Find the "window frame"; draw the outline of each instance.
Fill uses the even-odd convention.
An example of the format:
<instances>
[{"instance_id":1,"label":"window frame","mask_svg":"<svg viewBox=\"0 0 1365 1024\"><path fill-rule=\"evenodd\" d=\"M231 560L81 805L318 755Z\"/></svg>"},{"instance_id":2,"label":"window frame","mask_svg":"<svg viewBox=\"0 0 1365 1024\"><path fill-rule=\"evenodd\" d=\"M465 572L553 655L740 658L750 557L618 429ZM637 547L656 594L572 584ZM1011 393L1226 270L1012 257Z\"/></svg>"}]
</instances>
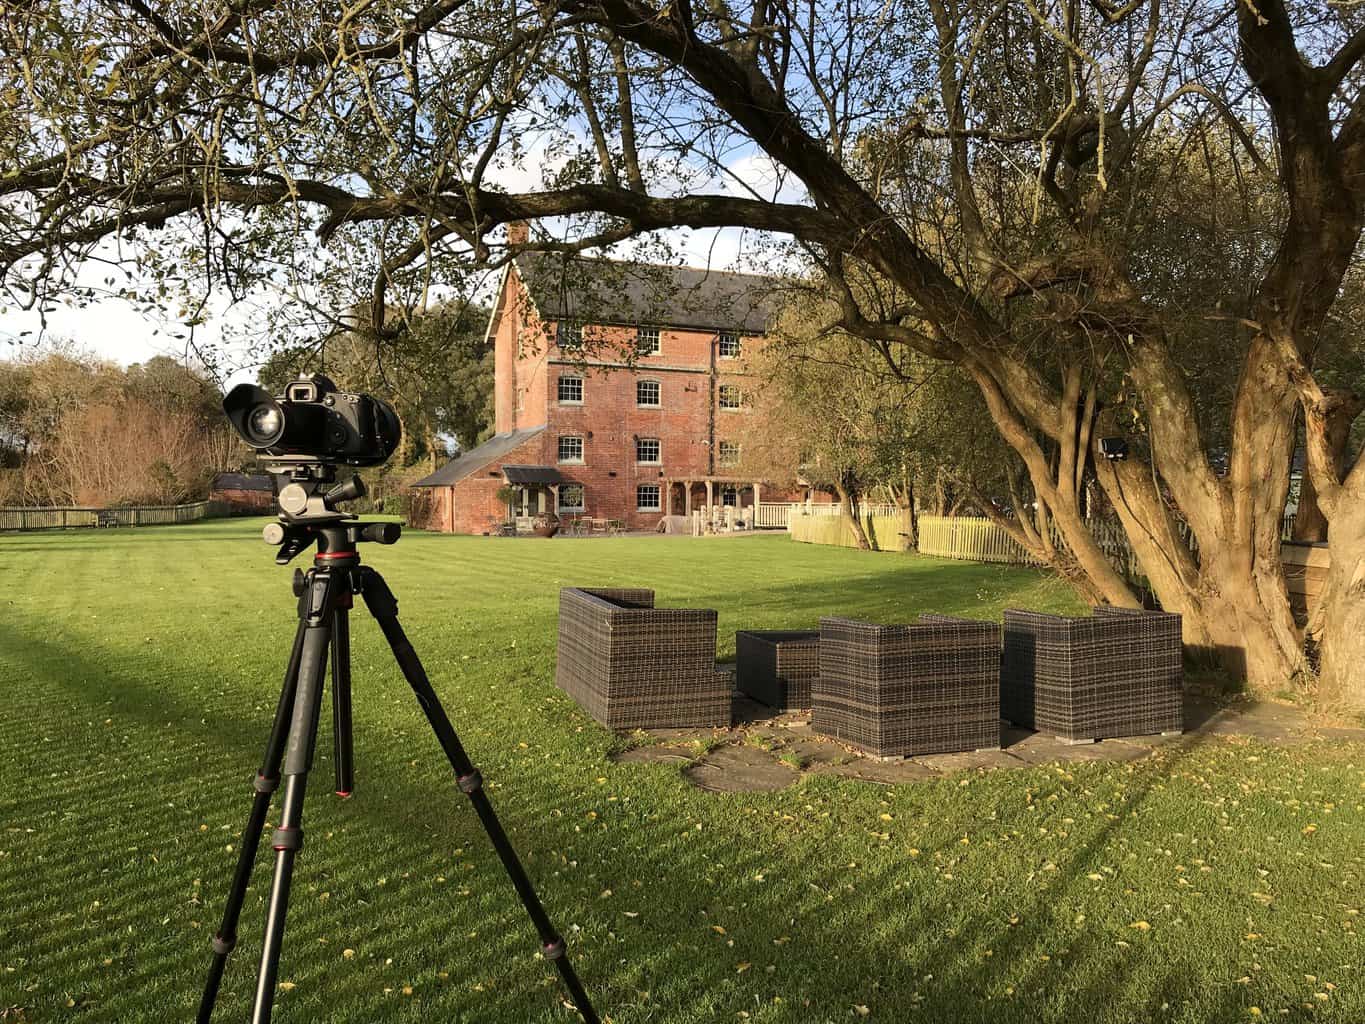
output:
<instances>
[{"instance_id":1,"label":"window frame","mask_svg":"<svg viewBox=\"0 0 1365 1024\"><path fill-rule=\"evenodd\" d=\"M718 407L724 411L740 411L743 407L743 393L737 384L727 383L718 385L717 394ZM734 393L734 405L726 404L726 394L728 390Z\"/></svg>"},{"instance_id":2,"label":"window frame","mask_svg":"<svg viewBox=\"0 0 1365 1024\"><path fill-rule=\"evenodd\" d=\"M562 350L569 351L577 351L583 349L583 334L585 326L583 321L573 318L567 318L556 321L556 346Z\"/></svg>"},{"instance_id":3,"label":"window frame","mask_svg":"<svg viewBox=\"0 0 1365 1024\"><path fill-rule=\"evenodd\" d=\"M568 435L559 435L557 442L557 463L562 464L585 464L585 440L582 434L570 434ZM578 441L578 457L564 457L564 445L565 441Z\"/></svg>"},{"instance_id":4,"label":"window frame","mask_svg":"<svg viewBox=\"0 0 1365 1024\"><path fill-rule=\"evenodd\" d=\"M636 492L637 512L658 512L662 510L662 486L657 484L637 484ZM650 506L642 505L642 492L648 489L652 489L654 493L654 504Z\"/></svg>"},{"instance_id":5,"label":"window frame","mask_svg":"<svg viewBox=\"0 0 1365 1024\"><path fill-rule=\"evenodd\" d=\"M717 345L718 357L724 359L739 359L742 354L743 343L739 332L726 331L717 333ZM733 344L734 351L727 353L725 349L728 341Z\"/></svg>"},{"instance_id":6,"label":"window frame","mask_svg":"<svg viewBox=\"0 0 1365 1024\"><path fill-rule=\"evenodd\" d=\"M641 465L662 465L662 446L660 438L638 437L635 439L636 457L636 464ZM652 459L642 458L642 447L653 444L655 457Z\"/></svg>"},{"instance_id":7,"label":"window frame","mask_svg":"<svg viewBox=\"0 0 1365 1024\"><path fill-rule=\"evenodd\" d=\"M559 489L556 504L556 514L580 514L584 512L586 507L586 488L581 484L574 483L561 485ZM578 489L580 500L577 505L566 505L563 501L565 492L574 488Z\"/></svg>"},{"instance_id":8,"label":"window frame","mask_svg":"<svg viewBox=\"0 0 1365 1024\"><path fill-rule=\"evenodd\" d=\"M656 356L662 354L662 332L659 327L648 325L636 325L635 354L639 356ZM646 351L641 348L641 339L648 332L652 333L653 344L650 350Z\"/></svg>"},{"instance_id":9,"label":"window frame","mask_svg":"<svg viewBox=\"0 0 1365 1024\"><path fill-rule=\"evenodd\" d=\"M636 378L636 407L641 408L662 408L662 388L661 381L653 378ZM651 403L641 401L641 387L647 385L653 385L655 392L655 401Z\"/></svg>"},{"instance_id":10,"label":"window frame","mask_svg":"<svg viewBox=\"0 0 1365 1024\"><path fill-rule=\"evenodd\" d=\"M584 404L585 384L585 378L580 374L562 374L557 377L557 402L561 405L571 405L580 406ZM578 399L567 399L563 397L563 387L565 382L577 382Z\"/></svg>"},{"instance_id":11,"label":"window frame","mask_svg":"<svg viewBox=\"0 0 1365 1024\"><path fill-rule=\"evenodd\" d=\"M720 487L720 503L722 507L731 507L737 509L741 507L740 500L739 486L735 484L722 484Z\"/></svg>"},{"instance_id":12,"label":"window frame","mask_svg":"<svg viewBox=\"0 0 1365 1024\"><path fill-rule=\"evenodd\" d=\"M742 445L737 442L722 439L718 444L718 461L720 465L729 466L737 466L741 460Z\"/></svg>"}]
</instances>

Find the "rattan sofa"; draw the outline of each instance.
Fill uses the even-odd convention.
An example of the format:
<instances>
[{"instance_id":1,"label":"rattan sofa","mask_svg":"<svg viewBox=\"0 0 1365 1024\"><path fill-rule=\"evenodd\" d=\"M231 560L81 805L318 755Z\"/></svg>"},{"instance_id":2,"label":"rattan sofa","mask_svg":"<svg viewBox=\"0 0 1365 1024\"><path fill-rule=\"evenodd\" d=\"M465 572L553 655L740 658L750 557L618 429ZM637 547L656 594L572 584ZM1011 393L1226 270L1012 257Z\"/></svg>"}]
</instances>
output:
<instances>
[{"instance_id":1,"label":"rattan sofa","mask_svg":"<svg viewBox=\"0 0 1365 1024\"><path fill-rule=\"evenodd\" d=\"M596 721L614 730L728 727L731 723L731 675L715 670L717 612L707 609L655 609L651 590L566 588L560 594L556 684L578 702Z\"/></svg>"},{"instance_id":2,"label":"rattan sofa","mask_svg":"<svg viewBox=\"0 0 1365 1024\"><path fill-rule=\"evenodd\" d=\"M913 625L881 625L841 618L820 619L819 677L812 685L812 727L816 732L844 741L877 756L905 756L999 748L1000 742L999 627L992 623L942 618Z\"/></svg>"},{"instance_id":3,"label":"rattan sofa","mask_svg":"<svg viewBox=\"0 0 1365 1024\"><path fill-rule=\"evenodd\" d=\"M1004 719L1075 743L1114 737L1180 732L1183 728L1183 678L1180 615L1100 606L1091 617L1070 618L1017 610L1005 610L1001 678L1001 708Z\"/></svg>"}]
</instances>

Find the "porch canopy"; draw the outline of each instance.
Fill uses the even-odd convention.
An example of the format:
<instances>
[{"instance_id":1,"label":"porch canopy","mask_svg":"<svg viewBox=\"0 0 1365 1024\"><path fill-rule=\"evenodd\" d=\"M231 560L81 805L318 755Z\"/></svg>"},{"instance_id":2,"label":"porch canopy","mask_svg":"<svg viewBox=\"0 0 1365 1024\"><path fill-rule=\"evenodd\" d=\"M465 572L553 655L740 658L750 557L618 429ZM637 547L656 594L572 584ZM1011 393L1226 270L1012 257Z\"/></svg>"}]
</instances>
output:
<instances>
[{"instance_id":1,"label":"porch canopy","mask_svg":"<svg viewBox=\"0 0 1365 1024\"><path fill-rule=\"evenodd\" d=\"M551 466L521 465L503 465L502 470L505 482L510 485L533 485L556 486L565 482L558 469Z\"/></svg>"}]
</instances>

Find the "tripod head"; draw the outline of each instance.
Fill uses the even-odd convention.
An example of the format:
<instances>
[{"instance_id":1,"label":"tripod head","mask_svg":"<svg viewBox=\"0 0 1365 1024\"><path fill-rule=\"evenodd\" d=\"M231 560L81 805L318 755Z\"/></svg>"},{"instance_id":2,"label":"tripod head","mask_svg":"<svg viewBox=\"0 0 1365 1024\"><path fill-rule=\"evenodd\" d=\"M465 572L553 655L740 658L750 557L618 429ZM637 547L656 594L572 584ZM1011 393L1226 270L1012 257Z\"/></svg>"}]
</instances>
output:
<instances>
[{"instance_id":1,"label":"tripod head","mask_svg":"<svg viewBox=\"0 0 1365 1024\"><path fill-rule=\"evenodd\" d=\"M355 473L338 483L336 465L309 458L266 457L267 470L274 478L279 511L278 520L267 525L262 532L265 542L280 549L275 560L278 564L286 564L313 544L318 544L318 554L336 558L355 550L355 545L362 542L396 543L402 532L397 523L362 523L355 514L336 508L341 503L363 497L367 492L362 480Z\"/></svg>"}]
</instances>

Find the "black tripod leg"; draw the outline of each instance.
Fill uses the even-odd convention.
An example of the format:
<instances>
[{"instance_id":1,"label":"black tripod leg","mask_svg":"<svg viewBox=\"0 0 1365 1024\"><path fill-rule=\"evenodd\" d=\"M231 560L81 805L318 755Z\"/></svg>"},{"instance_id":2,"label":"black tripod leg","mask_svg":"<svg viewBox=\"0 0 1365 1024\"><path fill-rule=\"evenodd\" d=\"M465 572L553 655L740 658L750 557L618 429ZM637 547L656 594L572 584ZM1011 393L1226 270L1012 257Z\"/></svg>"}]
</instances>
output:
<instances>
[{"instance_id":1,"label":"black tripod leg","mask_svg":"<svg viewBox=\"0 0 1365 1024\"><path fill-rule=\"evenodd\" d=\"M350 594L343 594L335 611L332 640L332 688L336 794L347 798L354 790L351 672L349 622Z\"/></svg>"},{"instance_id":2,"label":"black tripod leg","mask_svg":"<svg viewBox=\"0 0 1365 1024\"><path fill-rule=\"evenodd\" d=\"M541 940L543 956L554 963L575 1006L587 1024L599 1024L599 1019L567 955L564 942L552 925L483 788L481 776L470 761L417 656L397 619L397 600L382 577L373 569L363 568L362 593L368 608L378 622L404 675L414 692L456 774L459 787L469 798Z\"/></svg>"},{"instance_id":3,"label":"black tripod leg","mask_svg":"<svg viewBox=\"0 0 1365 1024\"><path fill-rule=\"evenodd\" d=\"M289 725L294 709L299 664L304 641L305 623L300 621L295 637L271 731L261 765L254 782L255 797L241 843L238 860L220 927L213 940L213 957L197 1017L198 1024L209 1024L228 957L236 945L239 918L274 790L277 786Z\"/></svg>"},{"instance_id":4,"label":"black tripod leg","mask_svg":"<svg viewBox=\"0 0 1365 1024\"><path fill-rule=\"evenodd\" d=\"M271 840L277 859L266 914L265 935L251 1018L252 1024L269 1024L277 978L294 862L303 844L302 815L308 773L312 765L332 628L336 586L340 586L327 568L312 571L303 599L306 625L298 673L298 687L283 765L284 789L280 823Z\"/></svg>"}]
</instances>

